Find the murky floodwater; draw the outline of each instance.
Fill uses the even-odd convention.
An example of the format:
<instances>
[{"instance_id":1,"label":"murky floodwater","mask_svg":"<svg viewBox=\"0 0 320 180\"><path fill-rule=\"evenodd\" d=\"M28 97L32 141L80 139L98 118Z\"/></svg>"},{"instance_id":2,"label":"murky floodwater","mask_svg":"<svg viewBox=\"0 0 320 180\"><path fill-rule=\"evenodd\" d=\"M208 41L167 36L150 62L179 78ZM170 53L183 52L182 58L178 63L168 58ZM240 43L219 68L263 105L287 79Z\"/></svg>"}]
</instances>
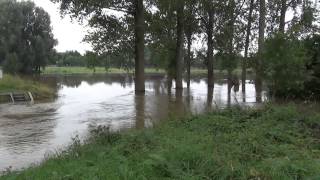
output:
<instances>
[{"instance_id":1,"label":"murky floodwater","mask_svg":"<svg viewBox=\"0 0 320 180\"><path fill-rule=\"evenodd\" d=\"M42 78L42 80L55 88L58 94L58 98L52 102L40 103L33 105L0 105L0 171L10 166L14 169L24 168L41 161L46 155L64 147L71 142L71 138L77 135L84 137L86 136L90 127L100 125L108 126L114 131L131 128L140 128L152 126L155 122L165 119L169 116L176 115L182 115L189 112L196 113L201 113L209 108L224 107L235 104L251 106L256 106L256 94L254 85L247 81L247 91L245 95L240 92L234 92L233 89L229 95L227 81L222 79L215 86L213 90L207 88L207 84L205 78L196 78L192 79L190 90L184 89L183 92L176 92L174 87L168 89L166 78L160 75L148 77L146 81L146 96L135 95L134 90L134 86L132 77L123 75L100 75L98 76L84 76L50 77Z\"/></svg>"}]
</instances>

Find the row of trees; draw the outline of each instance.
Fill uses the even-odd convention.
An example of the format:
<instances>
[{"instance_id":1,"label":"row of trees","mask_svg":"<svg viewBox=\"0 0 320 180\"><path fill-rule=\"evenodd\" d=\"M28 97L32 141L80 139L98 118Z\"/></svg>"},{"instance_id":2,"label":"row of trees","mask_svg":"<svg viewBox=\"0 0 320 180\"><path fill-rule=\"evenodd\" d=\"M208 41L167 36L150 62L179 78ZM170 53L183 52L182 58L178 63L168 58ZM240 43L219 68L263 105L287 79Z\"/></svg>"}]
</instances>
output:
<instances>
[{"instance_id":1,"label":"row of trees","mask_svg":"<svg viewBox=\"0 0 320 180\"><path fill-rule=\"evenodd\" d=\"M255 80L257 89L261 88L262 80L266 79L270 86L275 88L284 81L277 81L280 66L284 77L289 76L284 72L289 71L294 75L297 67L301 72L299 61L305 66L307 57L300 55L305 52L302 41L315 37L319 30L316 17L317 12L311 0L276 0L272 1L260 0L150 0L121 0L113 1L91 0L50 0L60 4L62 14L68 14L83 22L84 18L92 29L84 39L92 44L96 53L119 54L125 54L135 58L135 88L137 92L144 92L144 85L145 45L151 47L152 57L160 57L160 64L167 69L169 79L176 79L176 89L182 89L182 74L186 68L188 81L190 81L190 72L191 60L194 56L192 44L200 41L206 51L206 64L208 71L208 87L214 87L214 63L216 59L223 59L223 66L227 71L231 80L232 72L236 66L236 58L242 56L242 90L245 91L246 70L248 65L248 60L252 60L256 74ZM292 76L294 82L298 81L296 77ZM292 84L284 87L291 88ZM293 16L288 18L289 13ZM294 68L288 70L285 68ZM299 45L295 45L297 41Z\"/></svg>"},{"instance_id":2,"label":"row of trees","mask_svg":"<svg viewBox=\"0 0 320 180\"><path fill-rule=\"evenodd\" d=\"M50 25L50 16L42 9L37 7L31 2L18 2L14 0L2 0L0 4L0 28L0 60L7 72L18 73L37 73L48 63L60 65L67 65L76 64L80 66L86 65L93 68L97 65L106 67L115 66L127 68L135 67L136 92L144 92L144 66L160 66L168 71L169 82L176 79L176 89L182 89L182 75L186 70L188 86L190 86L190 68L194 58L198 60L203 57L205 66L208 70L208 85L211 89L214 85L214 70L219 60L219 66L228 71L228 80L232 83L232 74L237 65L237 61L242 60L242 89L245 93L246 72L249 64L255 70L257 91L260 91L263 79L275 94L285 94L289 92L299 93L307 89L313 89L311 94L318 90L316 85L320 78L317 72L319 64L319 22L317 15L317 10L311 0L277 0L273 1L257 0L199 0L120 0L114 1L90 0L50 0L60 4L61 14L68 14L82 22L87 22L91 29L84 40L92 43L95 53L88 52L85 59L77 52L54 53L53 48L56 43Z\"/></svg>"},{"instance_id":3,"label":"row of trees","mask_svg":"<svg viewBox=\"0 0 320 180\"><path fill-rule=\"evenodd\" d=\"M41 8L35 6L34 3L27 1L18 2L15 0L0 0L0 7L0 64L3 64L4 70L10 73L39 73L42 67L46 65L53 52L53 48L57 42L54 38L52 32L50 18L49 14Z\"/></svg>"}]
</instances>

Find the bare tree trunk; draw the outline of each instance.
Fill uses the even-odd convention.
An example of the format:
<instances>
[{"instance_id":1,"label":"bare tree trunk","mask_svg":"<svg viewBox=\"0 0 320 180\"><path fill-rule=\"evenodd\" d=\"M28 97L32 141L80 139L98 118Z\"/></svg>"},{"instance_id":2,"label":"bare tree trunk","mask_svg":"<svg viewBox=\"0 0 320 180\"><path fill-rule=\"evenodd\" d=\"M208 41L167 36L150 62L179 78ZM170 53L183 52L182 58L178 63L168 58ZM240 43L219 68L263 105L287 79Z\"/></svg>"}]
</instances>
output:
<instances>
[{"instance_id":1,"label":"bare tree trunk","mask_svg":"<svg viewBox=\"0 0 320 180\"><path fill-rule=\"evenodd\" d=\"M264 47L264 36L266 23L265 20L266 13L265 0L260 0L260 9L259 26L259 30L258 49L258 58L256 64L256 74L255 85L257 97L256 96L257 102L261 102L262 81L261 72L261 60Z\"/></svg>"},{"instance_id":2,"label":"bare tree trunk","mask_svg":"<svg viewBox=\"0 0 320 180\"><path fill-rule=\"evenodd\" d=\"M191 35L192 36L189 32L189 34L187 34L187 40L188 44L187 51L188 52L187 57L187 86L189 90L190 87L191 71L191 49L192 41L191 37L192 39Z\"/></svg>"},{"instance_id":3,"label":"bare tree trunk","mask_svg":"<svg viewBox=\"0 0 320 180\"><path fill-rule=\"evenodd\" d=\"M178 5L177 10L177 38L176 57L176 88L178 89L182 89L183 87L182 81L183 65L183 57L184 39L184 0L180 0L177 5Z\"/></svg>"},{"instance_id":4,"label":"bare tree trunk","mask_svg":"<svg viewBox=\"0 0 320 180\"><path fill-rule=\"evenodd\" d=\"M281 6L280 15L280 19L279 32L283 34L285 33L285 21L287 9L287 0L281 0Z\"/></svg>"},{"instance_id":5,"label":"bare tree trunk","mask_svg":"<svg viewBox=\"0 0 320 180\"><path fill-rule=\"evenodd\" d=\"M207 33L207 39L208 37L207 44L208 47L207 52L207 56L208 80L208 87L214 87L214 77L213 60L213 17L214 13L213 12L210 8L208 11L208 16Z\"/></svg>"},{"instance_id":6,"label":"bare tree trunk","mask_svg":"<svg viewBox=\"0 0 320 180\"><path fill-rule=\"evenodd\" d=\"M140 94L141 95L136 95L135 98L135 104L136 120L136 128L139 129L143 129L145 126L145 96Z\"/></svg>"},{"instance_id":7,"label":"bare tree trunk","mask_svg":"<svg viewBox=\"0 0 320 180\"><path fill-rule=\"evenodd\" d=\"M144 25L144 13L143 0L135 0L135 12L134 16L135 22L135 89L136 93L144 93L145 91L145 77L144 66L145 62L144 57L144 50L145 46L144 37L145 30Z\"/></svg>"},{"instance_id":8,"label":"bare tree trunk","mask_svg":"<svg viewBox=\"0 0 320 180\"><path fill-rule=\"evenodd\" d=\"M246 31L246 35L245 48L244 58L242 62L242 92L244 92L246 91L246 87L247 65L248 54L250 39L251 32L252 20L252 16L254 5L254 0L250 0L250 6L248 18L248 22Z\"/></svg>"},{"instance_id":9,"label":"bare tree trunk","mask_svg":"<svg viewBox=\"0 0 320 180\"><path fill-rule=\"evenodd\" d=\"M208 87L207 94L207 109L208 111L212 110L213 96L214 88L212 87Z\"/></svg>"}]
</instances>

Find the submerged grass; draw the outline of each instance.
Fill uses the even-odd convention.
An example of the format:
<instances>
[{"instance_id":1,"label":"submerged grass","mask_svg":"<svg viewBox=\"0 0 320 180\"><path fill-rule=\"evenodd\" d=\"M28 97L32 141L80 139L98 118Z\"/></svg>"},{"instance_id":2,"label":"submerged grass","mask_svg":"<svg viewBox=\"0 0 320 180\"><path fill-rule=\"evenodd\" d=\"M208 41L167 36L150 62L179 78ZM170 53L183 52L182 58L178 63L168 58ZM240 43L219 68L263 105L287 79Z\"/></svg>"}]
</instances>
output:
<instances>
[{"instance_id":1,"label":"submerged grass","mask_svg":"<svg viewBox=\"0 0 320 180\"><path fill-rule=\"evenodd\" d=\"M3 79L0 79L0 93L17 92L25 92L27 91L32 92L36 99L43 99L52 98L56 95L55 94L54 90L53 90L47 86L38 82L39 81L34 81L26 79L23 79L17 76L5 75L4 75Z\"/></svg>"},{"instance_id":2,"label":"submerged grass","mask_svg":"<svg viewBox=\"0 0 320 180\"><path fill-rule=\"evenodd\" d=\"M297 110L296 106L292 105L286 106L267 106L260 110L245 110L233 109L218 111L203 115L177 120L170 120L155 128L118 134L109 134L107 129L100 128L94 131L87 142L83 144L76 140L69 149L49 159L37 167L32 167L21 172L10 173L0 179L114 179L282 179L320 179L320 144L317 132L320 124L320 115L317 113L307 116Z\"/></svg>"}]
</instances>

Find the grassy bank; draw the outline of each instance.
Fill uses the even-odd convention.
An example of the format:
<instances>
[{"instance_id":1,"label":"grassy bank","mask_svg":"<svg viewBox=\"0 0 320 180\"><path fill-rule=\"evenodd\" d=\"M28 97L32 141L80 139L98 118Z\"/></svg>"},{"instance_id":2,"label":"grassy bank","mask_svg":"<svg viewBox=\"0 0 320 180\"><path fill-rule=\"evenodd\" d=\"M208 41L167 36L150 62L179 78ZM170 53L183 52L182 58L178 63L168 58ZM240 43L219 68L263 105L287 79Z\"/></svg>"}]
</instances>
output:
<instances>
[{"instance_id":1,"label":"grassy bank","mask_svg":"<svg viewBox=\"0 0 320 180\"><path fill-rule=\"evenodd\" d=\"M36 81L29 80L27 79L23 79L17 76L5 75L4 75L3 79L0 79L0 93L17 92L28 92L26 91L32 92L33 95L36 100L40 100L45 99L52 98L56 95L55 94L54 90L53 90L47 86Z\"/></svg>"},{"instance_id":2,"label":"grassy bank","mask_svg":"<svg viewBox=\"0 0 320 180\"><path fill-rule=\"evenodd\" d=\"M83 74L93 74L93 70L85 67L54 67L50 66L52 67L48 67L44 70L43 74L47 75L56 74L66 75ZM113 68L111 68L107 71L102 67L97 67L96 70L95 74L116 74L126 73L128 72L123 69ZM208 70L204 69L195 68L191 70L191 74L194 75L206 75ZM148 74L156 73L165 74L166 72L165 70L161 69L150 68L146 68L145 71ZM235 69L234 73L240 76L241 74L241 69ZM216 70L215 73L218 74L227 74L227 72L226 71L222 71ZM251 72L251 69L247 71ZM130 71L131 74L134 71Z\"/></svg>"},{"instance_id":3,"label":"grassy bank","mask_svg":"<svg viewBox=\"0 0 320 180\"><path fill-rule=\"evenodd\" d=\"M320 114L312 113L306 114L299 112L295 106L268 106L260 110L226 110L179 120L171 120L152 129L128 132L120 134L110 134L104 130L96 130L88 142L82 145L77 141L66 151L56 155L37 167L30 168L18 173L10 173L0 179L45 179L49 177L53 179L308 179L320 179L320 144L319 140Z\"/></svg>"},{"instance_id":4,"label":"grassy bank","mask_svg":"<svg viewBox=\"0 0 320 180\"><path fill-rule=\"evenodd\" d=\"M46 68L43 73L43 74L47 75L54 74L60 74L64 75L64 74L68 75L79 74L92 74L94 73L93 70L86 67L46 67ZM97 67L96 70L95 74L118 74L126 73L128 72L123 69L113 68L108 69L108 71L104 70L106 69L102 67ZM165 71L163 70L159 70L152 68L146 68L146 73L165 73ZM133 71L129 71L129 73L133 73Z\"/></svg>"}]
</instances>

